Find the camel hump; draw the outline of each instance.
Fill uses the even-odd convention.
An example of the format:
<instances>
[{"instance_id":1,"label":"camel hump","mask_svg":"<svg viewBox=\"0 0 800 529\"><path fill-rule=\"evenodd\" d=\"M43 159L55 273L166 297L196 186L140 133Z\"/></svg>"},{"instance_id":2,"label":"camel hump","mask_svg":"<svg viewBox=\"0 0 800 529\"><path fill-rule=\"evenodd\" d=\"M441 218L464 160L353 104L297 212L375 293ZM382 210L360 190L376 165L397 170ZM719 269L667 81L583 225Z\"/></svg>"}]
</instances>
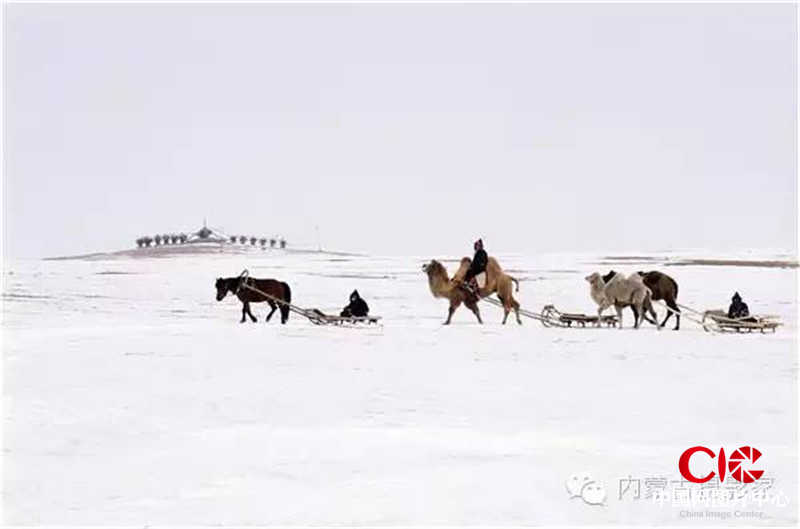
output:
<instances>
[{"instance_id":1,"label":"camel hump","mask_svg":"<svg viewBox=\"0 0 800 529\"><path fill-rule=\"evenodd\" d=\"M489 266L491 266L495 267L498 271L502 272L503 270L501 266L497 260L493 257L490 256L488 259L487 270Z\"/></svg>"}]
</instances>

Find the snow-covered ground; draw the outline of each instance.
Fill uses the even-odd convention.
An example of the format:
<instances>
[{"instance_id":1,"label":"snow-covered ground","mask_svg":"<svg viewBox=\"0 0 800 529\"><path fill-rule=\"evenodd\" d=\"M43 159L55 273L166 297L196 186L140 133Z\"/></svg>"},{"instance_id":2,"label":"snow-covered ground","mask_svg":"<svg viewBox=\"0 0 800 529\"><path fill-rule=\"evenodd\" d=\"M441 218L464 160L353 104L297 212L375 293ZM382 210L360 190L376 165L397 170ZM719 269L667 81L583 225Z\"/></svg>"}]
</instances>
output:
<instances>
[{"instance_id":1,"label":"snow-covered ground","mask_svg":"<svg viewBox=\"0 0 800 529\"><path fill-rule=\"evenodd\" d=\"M547 302L574 313L594 311L583 276L592 271L661 269L680 282L680 302L698 308L725 308L734 290L740 291L754 313L779 314L786 325L773 335L711 335L684 319L681 331L633 330L629 311L625 329L547 329L532 320L500 326L500 310L482 303L483 327L462 306L450 327L443 327L447 302L433 299L420 266L434 256L391 258L255 251L243 254L52 261L7 262L4 279L4 517L8 524L390 524L699 523L686 512L721 512L727 523L788 524L797 522L796 390L797 386L796 269L730 266L665 266L662 259L613 260L588 255L498 256L504 267L523 282L518 297L524 307L538 312ZM646 488L665 478L668 491L680 495L678 457L694 444L730 451L751 444L765 454L755 467L764 469L773 504L691 508L644 499ZM240 303L232 297L215 302L214 278L236 275L245 267L256 277L275 277L291 283L295 303L336 313L356 287L385 325L354 329L316 327L292 314L289 324L263 323L266 306L253 305L259 323L239 324ZM608 493L604 505L591 505L566 493L566 479L587 471ZM701 454L694 463L699 474L712 465ZM741 512L761 512L764 518L741 518ZM637 479L642 498L633 499Z\"/></svg>"}]
</instances>

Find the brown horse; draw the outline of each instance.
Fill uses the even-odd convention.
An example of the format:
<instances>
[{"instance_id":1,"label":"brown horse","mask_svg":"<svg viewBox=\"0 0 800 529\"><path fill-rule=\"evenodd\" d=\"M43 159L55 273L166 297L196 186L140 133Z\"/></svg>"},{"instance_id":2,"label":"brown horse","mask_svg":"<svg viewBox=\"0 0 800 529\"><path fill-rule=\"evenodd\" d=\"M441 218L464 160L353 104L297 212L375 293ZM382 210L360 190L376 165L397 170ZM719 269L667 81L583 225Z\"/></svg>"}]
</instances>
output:
<instances>
[{"instance_id":1,"label":"brown horse","mask_svg":"<svg viewBox=\"0 0 800 529\"><path fill-rule=\"evenodd\" d=\"M272 279L260 279L237 276L239 277L217 278L215 285L217 291L216 298L218 302L224 299L228 292L236 295L243 304L241 324L246 321L246 315L255 323L257 319L250 310L250 302L266 302L272 307L264 322L269 321L276 309L280 308L281 316L281 323L285 324L288 320L290 307L286 304L291 302L291 290L288 284ZM245 286L246 285L253 287L272 297L267 297ZM286 302L280 304L275 299Z\"/></svg>"}]
</instances>

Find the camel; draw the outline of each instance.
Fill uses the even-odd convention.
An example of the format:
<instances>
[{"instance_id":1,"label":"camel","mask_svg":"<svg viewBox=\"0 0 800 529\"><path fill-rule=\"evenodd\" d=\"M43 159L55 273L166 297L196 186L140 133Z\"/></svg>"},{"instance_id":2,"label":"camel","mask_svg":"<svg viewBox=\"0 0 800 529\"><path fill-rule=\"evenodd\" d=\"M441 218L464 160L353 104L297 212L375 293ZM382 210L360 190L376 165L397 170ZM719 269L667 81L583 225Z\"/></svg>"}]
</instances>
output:
<instances>
[{"instance_id":1,"label":"camel","mask_svg":"<svg viewBox=\"0 0 800 529\"><path fill-rule=\"evenodd\" d=\"M463 302L476 316L479 322L483 324L477 304L478 299L463 288L462 284L463 278L471 262L470 258L466 257L461 260L459 270L454 274L452 281L448 276L447 271L443 265L435 260L423 266L423 270L428 276L430 290L435 298L447 298L450 302L448 316L445 325L450 324L454 312ZM504 273L499 264L493 257L489 257L486 272L486 284L479 289L479 297L484 298L496 292L503 305L504 315L502 323L506 323L509 313L513 308L518 324L522 324L519 312L520 305L512 296L512 282L517 284L517 292L520 288L517 280Z\"/></svg>"},{"instance_id":2,"label":"camel","mask_svg":"<svg viewBox=\"0 0 800 529\"><path fill-rule=\"evenodd\" d=\"M675 313L676 323L674 330L679 330L680 324L680 309L676 301L678 290L678 284L673 278L663 273L655 271L644 272L640 271L636 273L642 277L644 284L651 290L652 294L651 299L655 301L660 300L664 300L666 304L671 310L668 310L665 318L660 327L664 326L671 316Z\"/></svg>"},{"instance_id":3,"label":"camel","mask_svg":"<svg viewBox=\"0 0 800 529\"><path fill-rule=\"evenodd\" d=\"M590 294L592 298L598 305L598 326L603 311L612 305L616 308L617 315L619 322L619 329L622 329L622 309L626 306L631 306L635 315L634 328L638 329L642 319L646 317L644 311L646 306L650 306L651 291L643 282L640 276L634 274L629 278L625 278L622 274L612 273L607 283L601 274L596 272L584 278L590 283Z\"/></svg>"},{"instance_id":4,"label":"camel","mask_svg":"<svg viewBox=\"0 0 800 529\"><path fill-rule=\"evenodd\" d=\"M664 326L658 324L658 318L653 308L651 300L655 299L655 293L651 290L651 297L644 300L641 317L645 320L654 325L660 330ZM603 281L607 286L611 283L613 278L625 279L625 275L619 274L615 270L611 270L607 274L602 276ZM646 283L644 273L638 272L628 276L627 280L635 281L650 289L650 285ZM635 317L638 317L637 309L633 304L629 305ZM650 316L647 315L649 311Z\"/></svg>"}]
</instances>

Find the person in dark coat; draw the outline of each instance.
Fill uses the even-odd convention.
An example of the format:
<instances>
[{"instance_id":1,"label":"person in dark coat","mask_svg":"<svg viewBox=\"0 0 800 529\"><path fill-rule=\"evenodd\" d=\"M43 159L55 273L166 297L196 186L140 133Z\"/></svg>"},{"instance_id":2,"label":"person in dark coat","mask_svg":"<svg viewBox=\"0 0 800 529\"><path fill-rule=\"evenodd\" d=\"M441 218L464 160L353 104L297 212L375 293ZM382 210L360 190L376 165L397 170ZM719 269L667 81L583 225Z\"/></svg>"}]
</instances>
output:
<instances>
[{"instance_id":1,"label":"person in dark coat","mask_svg":"<svg viewBox=\"0 0 800 529\"><path fill-rule=\"evenodd\" d=\"M488 256L484 248L482 239L478 239L474 244L475 253L470 266L465 275L465 281L467 282L471 281L474 277L485 271L488 263Z\"/></svg>"},{"instance_id":2,"label":"person in dark coat","mask_svg":"<svg viewBox=\"0 0 800 529\"><path fill-rule=\"evenodd\" d=\"M488 263L488 255L484 248L482 239L478 239L474 244L475 253L470 266L465 275L464 282L467 286L467 288L477 295L479 288L476 278L474 277L486 271L486 267Z\"/></svg>"},{"instance_id":3,"label":"person in dark coat","mask_svg":"<svg viewBox=\"0 0 800 529\"><path fill-rule=\"evenodd\" d=\"M749 309L746 303L743 302L741 296L736 291L732 298L732 302L729 308L728 313L728 317L734 319L745 318L749 316Z\"/></svg>"},{"instance_id":4,"label":"person in dark coat","mask_svg":"<svg viewBox=\"0 0 800 529\"><path fill-rule=\"evenodd\" d=\"M342 317L364 317L368 316L369 308L367 304L360 296L357 290L354 290L350 296L350 302L342 311L340 315Z\"/></svg>"}]
</instances>

